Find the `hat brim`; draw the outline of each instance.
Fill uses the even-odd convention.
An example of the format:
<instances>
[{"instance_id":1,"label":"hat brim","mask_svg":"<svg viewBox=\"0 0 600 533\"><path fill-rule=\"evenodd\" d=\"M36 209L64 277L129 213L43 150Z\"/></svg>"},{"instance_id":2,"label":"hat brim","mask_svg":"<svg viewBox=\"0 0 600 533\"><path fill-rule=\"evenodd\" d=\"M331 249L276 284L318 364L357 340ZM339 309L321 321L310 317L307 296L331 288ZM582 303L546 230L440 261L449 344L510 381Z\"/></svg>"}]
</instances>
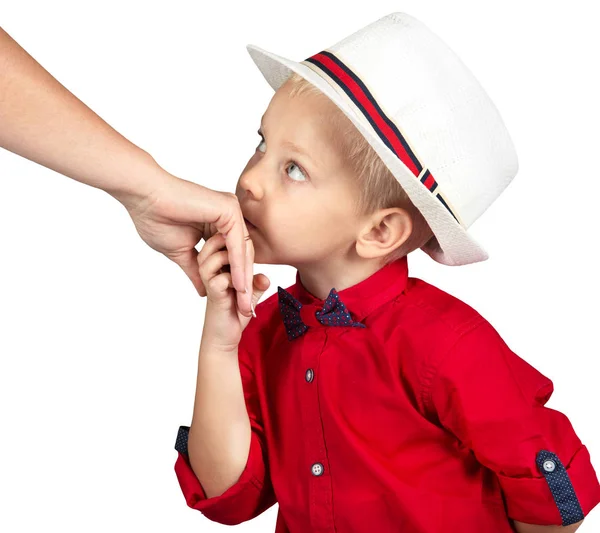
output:
<instances>
[{"instance_id":1,"label":"hat brim","mask_svg":"<svg viewBox=\"0 0 600 533\"><path fill-rule=\"evenodd\" d=\"M421 249L435 261L448 266L456 266L485 261L489 256L485 249L467 232L442 204L415 176L406 166L359 117L347 102L326 80L304 64L279 56L249 43L247 50L264 77L274 91L278 90L294 71L316 87L334 103L351 121L384 162L427 221L435 236Z\"/></svg>"}]
</instances>

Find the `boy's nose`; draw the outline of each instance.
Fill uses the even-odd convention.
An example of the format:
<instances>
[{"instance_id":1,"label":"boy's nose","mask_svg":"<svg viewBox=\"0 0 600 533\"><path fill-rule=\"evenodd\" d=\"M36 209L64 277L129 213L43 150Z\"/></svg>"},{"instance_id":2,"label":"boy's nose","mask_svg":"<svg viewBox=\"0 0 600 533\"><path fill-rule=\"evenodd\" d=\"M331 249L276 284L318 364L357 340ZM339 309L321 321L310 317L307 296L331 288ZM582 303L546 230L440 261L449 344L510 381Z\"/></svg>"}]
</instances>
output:
<instances>
[{"instance_id":1,"label":"boy's nose","mask_svg":"<svg viewBox=\"0 0 600 533\"><path fill-rule=\"evenodd\" d=\"M263 186L261 182L261 178L256 175L252 175L246 177L240 184L244 192L256 200L260 200L263 196Z\"/></svg>"}]
</instances>

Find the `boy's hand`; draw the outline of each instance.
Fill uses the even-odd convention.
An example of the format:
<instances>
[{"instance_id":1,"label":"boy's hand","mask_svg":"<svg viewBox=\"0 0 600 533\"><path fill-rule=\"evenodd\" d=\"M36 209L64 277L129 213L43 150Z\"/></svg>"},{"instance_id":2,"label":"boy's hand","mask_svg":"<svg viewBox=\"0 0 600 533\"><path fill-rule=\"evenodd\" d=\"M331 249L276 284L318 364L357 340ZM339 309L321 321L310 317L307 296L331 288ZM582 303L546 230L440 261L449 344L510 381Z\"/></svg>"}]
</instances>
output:
<instances>
[{"instance_id":1,"label":"boy's hand","mask_svg":"<svg viewBox=\"0 0 600 533\"><path fill-rule=\"evenodd\" d=\"M203 336L212 346L225 350L232 350L237 349L242 333L253 316L244 316L238 309L236 294L229 269L229 258L224 236L220 233L216 233L207 239L197 257L199 272L207 293L207 304ZM263 274L256 274L253 279L252 298L254 308L260 298L270 285L270 280ZM254 251L252 240L247 240L247 248L251 254L252 264L254 259Z\"/></svg>"}]
</instances>

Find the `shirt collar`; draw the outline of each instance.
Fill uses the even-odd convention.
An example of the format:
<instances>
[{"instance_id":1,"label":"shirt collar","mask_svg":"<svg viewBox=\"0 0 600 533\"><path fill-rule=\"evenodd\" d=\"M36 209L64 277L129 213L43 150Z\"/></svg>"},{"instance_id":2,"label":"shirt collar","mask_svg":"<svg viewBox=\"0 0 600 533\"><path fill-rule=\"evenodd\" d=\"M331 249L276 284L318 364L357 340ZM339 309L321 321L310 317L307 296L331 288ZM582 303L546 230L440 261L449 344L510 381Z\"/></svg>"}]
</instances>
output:
<instances>
[{"instance_id":1,"label":"shirt collar","mask_svg":"<svg viewBox=\"0 0 600 533\"><path fill-rule=\"evenodd\" d=\"M407 256L404 256L384 266L364 280L350 287L337 292L341 301L345 304L350 313L356 321L361 321L374 310L402 293L405 289L407 284L408 272ZM296 283L287 290L304 305L312 304L322 307L326 300L317 298L302 285L298 270L296 276Z\"/></svg>"}]
</instances>

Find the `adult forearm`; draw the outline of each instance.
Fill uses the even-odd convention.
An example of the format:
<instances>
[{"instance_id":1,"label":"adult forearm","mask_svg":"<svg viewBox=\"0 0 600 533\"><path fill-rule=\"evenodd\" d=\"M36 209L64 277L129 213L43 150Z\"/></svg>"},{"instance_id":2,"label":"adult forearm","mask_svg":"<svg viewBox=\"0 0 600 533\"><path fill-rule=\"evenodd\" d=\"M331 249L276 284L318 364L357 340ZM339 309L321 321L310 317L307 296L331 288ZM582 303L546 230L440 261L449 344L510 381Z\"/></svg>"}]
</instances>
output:
<instances>
[{"instance_id":1,"label":"adult forearm","mask_svg":"<svg viewBox=\"0 0 600 533\"><path fill-rule=\"evenodd\" d=\"M0 146L8 150L78 181L104 190L117 198L143 197L154 187L152 176L159 176L158 166L149 154L123 137L55 79L0 27Z\"/></svg>"},{"instance_id":2,"label":"adult forearm","mask_svg":"<svg viewBox=\"0 0 600 533\"><path fill-rule=\"evenodd\" d=\"M237 348L233 351L225 351L213 348L210 343L209 335L205 328L199 355L197 385L193 417L189 433L188 450L190 464L208 497L220 495L237 482L248 460L251 436L251 427L245 403L239 366Z\"/></svg>"}]
</instances>

